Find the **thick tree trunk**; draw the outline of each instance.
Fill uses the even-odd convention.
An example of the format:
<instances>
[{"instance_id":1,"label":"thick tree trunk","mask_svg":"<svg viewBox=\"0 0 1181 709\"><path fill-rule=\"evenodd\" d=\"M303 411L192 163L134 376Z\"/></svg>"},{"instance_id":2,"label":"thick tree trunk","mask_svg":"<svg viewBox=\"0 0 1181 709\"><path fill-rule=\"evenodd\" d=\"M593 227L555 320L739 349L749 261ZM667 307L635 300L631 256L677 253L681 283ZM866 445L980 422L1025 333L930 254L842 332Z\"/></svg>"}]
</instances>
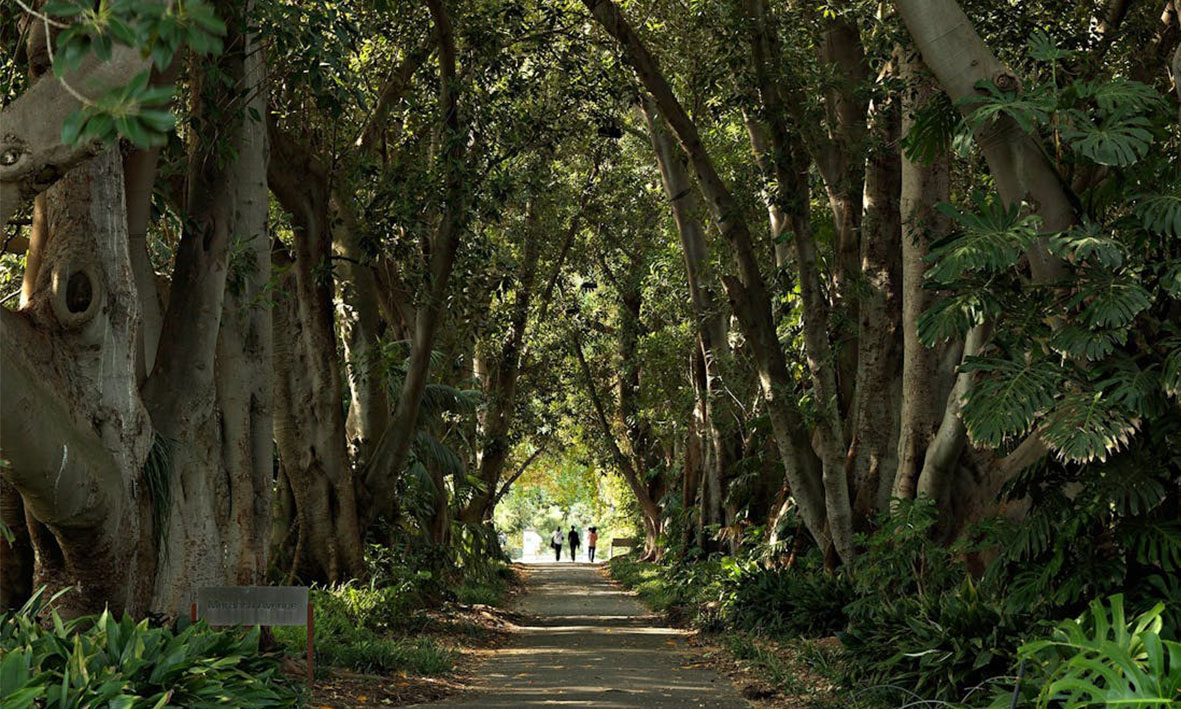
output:
<instances>
[{"instance_id":1,"label":"thick tree trunk","mask_svg":"<svg viewBox=\"0 0 1181 709\"><path fill-rule=\"evenodd\" d=\"M34 585L46 584L52 590L73 586L57 607L65 617L100 611L108 605L113 611L140 614L149 610L156 551L153 541L152 500L142 473L152 439L151 426L139 396L135 372L135 346L138 315L129 258L121 163L116 150L110 150L74 170L50 189L46 201L49 234L31 299L21 313L0 309L0 378L4 383L0 421L1 455L10 462L3 475L22 496L36 555Z\"/></svg>"},{"instance_id":2,"label":"thick tree trunk","mask_svg":"<svg viewBox=\"0 0 1181 709\"><path fill-rule=\"evenodd\" d=\"M899 366L902 358L900 292L901 278L900 246L901 228L899 208L901 173L899 148L900 110L898 96L888 96L872 109L873 146L867 162L861 247L861 292L858 309L859 319L857 369L850 454L854 492L854 524L863 531L869 530L888 501L897 468L899 398L900 394Z\"/></svg>"},{"instance_id":3,"label":"thick tree trunk","mask_svg":"<svg viewBox=\"0 0 1181 709\"><path fill-rule=\"evenodd\" d=\"M976 83L990 80L1003 89L1014 90L1018 88L1018 78L1000 62L976 32L956 0L895 0L895 4L926 64L952 99L958 102L977 94ZM1055 169L1042 150L1036 138L1023 132L1014 121L1005 116L975 129L975 137L994 177L999 194L1006 203L1027 202L1034 205L1046 231L1062 230L1077 222L1077 217L1072 200ZM1060 279L1064 272L1062 263L1050 254L1043 240L1029 252L1030 270L1036 282L1051 283Z\"/></svg>"},{"instance_id":4,"label":"thick tree trunk","mask_svg":"<svg viewBox=\"0 0 1181 709\"><path fill-rule=\"evenodd\" d=\"M274 547L276 561L303 578L337 581L363 574L362 540L353 470L347 453L343 390L336 344L332 281L321 276L331 261L328 178L324 167L304 148L278 129L271 127L272 158L268 168L268 182L277 199L291 213L295 242L295 260L280 254L274 260L288 269L279 281L286 296L274 305L274 434L279 453L281 471L292 495L296 517L290 524L299 526L293 540L285 534L283 538L295 547L290 553L284 545ZM272 535L272 545L283 542Z\"/></svg>"},{"instance_id":5,"label":"thick tree trunk","mask_svg":"<svg viewBox=\"0 0 1181 709\"><path fill-rule=\"evenodd\" d=\"M941 153L927 166L902 158L900 215L902 220L902 285L901 289L903 345L902 383L898 449L898 467L891 496L904 499L913 499L925 455L939 425L941 411L950 385L940 366L940 348L928 348L919 341L917 321L920 315L932 304L933 296L924 286L929 245L949 232L949 218L934 209L935 205L949 200L949 170L947 153ZM926 104L938 91L921 63L916 58L904 64L903 136L913 127L915 112Z\"/></svg>"},{"instance_id":6,"label":"thick tree trunk","mask_svg":"<svg viewBox=\"0 0 1181 709\"><path fill-rule=\"evenodd\" d=\"M804 424L794 404L793 385L771 316L770 301L756 261L749 229L742 217L742 211L717 173L694 124L673 93L655 59L611 0L583 0L584 4L609 34L621 44L624 58L635 70L688 156L720 231L731 247L739 274L738 279L726 279L724 283L755 357L760 381L781 455L803 518L814 537L827 543L829 539L824 519L824 493L821 488ZM832 480L834 496L843 488L847 507L847 487L841 472L841 481ZM851 554L851 539L841 546Z\"/></svg>"},{"instance_id":7,"label":"thick tree trunk","mask_svg":"<svg viewBox=\"0 0 1181 709\"><path fill-rule=\"evenodd\" d=\"M265 67L253 36L236 32L250 8L223 2L218 9L232 27L218 68L247 90L242 94L228 92L222 84L193 81L194 114L200 121L191 138L187 227L183 234L154 364L149 360L143 371L152 372L142 388L155 427L156 446L146 474L168 474L167 533L163 532L152 607L174 613L183 612L195 589L209 585L259 583L267 568L273 461L270 378L270 310L261 297L270 280L269 199L266 180L267 146L265 127L249 114L266 109ZM137 283L154 279L145 251L130 254ZM150 166L136 165L146 173L127 180L150 196ZM228 163L211 158L224 143L231 145L236 158ZM153 348L148 334L137 342L139 356L146 358ZM154 287L145 296L156 299ZM132 225L140 228L138 215Z\"/></svg>"},{"instance_id":8,"label":"thick tree trunk","mask_svg":"<svg viewBox=\"0 0 1181 709\"><path fill-rule=\"evenodd\" d=\"M768 26L769 12L764 0L746 0L745 7L751 34L752 56L758 88L768 123L774 181L777 188L774 199L788 215L793 232L800 286L805 350L818 412L815 440L822 471L824 509L828 533L841 558L850 560L854 552L852 540L853 520L846 463L846 449L842 411L852 389L842 391L840 382L851 382L857 358L835 356L830 343L831 322L828 302L824 299L819 263L811 228L804 152L801 140L791 132L780 86L773 78L776 41ZM837 171L839 164L847 168L846 150L831 140L815 150L818 162L829 163L830 191L839 197L848 191L846 170ZM856 121L845 95L839 92L830 97L831 122L842 122L852 136ZM850 62L846 55L860 50L859 39L853 48L847 28L835 28L830 61ZM844 249L859 243L859 197L856 222L846 224ZM800 497L799 485L789 477L787 481L804 513L808 506ZM841 219L840 204L848 211L853 205L840 197L834 203L834 218ZM851 295L837 304L848 312L855 312ZM838 266L843 263L838 243ZM834 286L839 299L842 289ZM847 370L847 377L837 374Z\"/></svg>"}]
</instances>

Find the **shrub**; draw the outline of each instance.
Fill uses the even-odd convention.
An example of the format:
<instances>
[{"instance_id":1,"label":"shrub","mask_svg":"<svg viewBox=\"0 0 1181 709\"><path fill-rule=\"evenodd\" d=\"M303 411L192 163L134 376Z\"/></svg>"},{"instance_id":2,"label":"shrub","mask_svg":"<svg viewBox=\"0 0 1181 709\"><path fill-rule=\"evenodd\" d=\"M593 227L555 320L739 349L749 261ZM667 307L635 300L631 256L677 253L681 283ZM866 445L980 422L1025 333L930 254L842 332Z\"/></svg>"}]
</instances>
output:
<instances>
[{"instance_id":1,"label":"shrub","mask_svg":"<svg viewBox=\"0 0 1181 709\"><path fill-rule=\"evenodd\" d=\"M471 605L477 604L488 605L498 605L502 600L507 587L506 582L499 580L484 582L467 582L461 585L456 591L456 598L459 603Z\"/></svg>"},{"instance_id":2,"label":"shrub","mask_svg":"<svg viewBox=\"0 0 1181 709\"><path fill-rule=\"evenodd\" d=\"M1123 595L1114 595L1106 603L1100 600L1092 600L1089 611L1076 620L1061 621L1048 639L1039 639L1021 646L1019 656L1030 669L1023 691L1036 707L1063 706L1067 709L1104 705L1131 705L1153 709L1177 706L1181 699L1181 643L1161 639L1163 603L1129 621L1125 619ZM995 706L1003 706L1008 697L999 695Z\"/></svg>"},{"instance_id":3,"label":"shrub","mask_svg":"<svg viewBox=\"0 0 1181 709\"><path fill-rule=\"evenodd\" d=\"M201 622L177 632L165 627L150 627L147 620L137 623L127 616L117 622L109 612L63 622L39 591L17 612L0 615L0 685L4 691L4 709L31 707L113 707L158 706L210 707L233 706L271 707L296 706L299 692L281 676L277 659L259 652L259 630L213 630Z\"/></svg>"},{"instance_id":4,"label":"shrub","mask_svg":"<svg viewBox=\"0 0 1181 709\"><path fill-rule=\"evenodd\" d=\"M318 669L327 666L343 667L366 673L388 673L398 671L429 675L445 674L454 667L456 652L440 647L434 640L426 638L413 640L388 636L393 629L405 626L410 602L399 600L396 587L377 588L373 585L346 584L332 589L311 591L311 597L315 610L314 640ZM277 627L272 630L276 638L290 654L297 655L306 652L306 633L302 627Z\"/></svg>"},{"instance_id":5,"label":"shrub","mask_svg":"<svg viewBox=\"0 0 1181 709\"><path fill-rule=\"evenodd\" d=\"M889 591L862 598L848 606L849 626L839 637L844 645L848 681L853 686L889 685L904 688L926 699L958 701L973 687L983 686L1010 667L1019 642L1020 630L1017 620L1000 605L982 596L969 579L956 589L937 593L896 596Z\"/></svg>"},{"instance_id":6,"label":"shrub","mask_svg":"<svg viewBox=\"0 0 1181 709\"><path fill-rule=\"evenodd\" d=\"M854 597L853 586L843 574L830 574L818 571L810 572L795 568L789 569L756 567L732 576L727 589L726 616L732 624L740 628L790 636L803 635L811 637L829 635L844 628L847 622L845 607Z\"/></svg>"}]
</instances>

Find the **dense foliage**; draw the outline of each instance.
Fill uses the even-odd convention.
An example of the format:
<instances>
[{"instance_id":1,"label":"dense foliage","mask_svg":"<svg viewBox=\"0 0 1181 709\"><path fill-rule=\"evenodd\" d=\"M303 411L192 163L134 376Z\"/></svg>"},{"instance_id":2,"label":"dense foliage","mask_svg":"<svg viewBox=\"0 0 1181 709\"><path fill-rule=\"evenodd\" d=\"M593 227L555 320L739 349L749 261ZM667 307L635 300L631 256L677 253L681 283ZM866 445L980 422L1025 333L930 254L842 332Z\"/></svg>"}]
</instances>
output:
<instances>
[{"instance_id":1,"label":"dense foliage","mask_svg":"<svg viewBox=\"0 0 1181 709\"><path fill-rule=\"evenodd\" d=\"M104 706L108 707L171 706L200 707L229 707L233 706L282 707L299 705L301 693L294 683L280 673L278 657L259 652L259 630L214 630L200 622L179 630L150 626L148 620L137 621L127 616L119 621L109 613L63 621L53 607L54 599L38 593L17 611L0 614L0 681L4 708Z\"/></svg>"},{"instance_id":2,"label":"dense foliage","mask_svg":"<svg viewBox=\"0 0 1181 709\"><path fill-rule=\"evenodd\" d=\"M5 620L5 678L86 692L215 695L218 681L287 702L249 636L151 627L112 619L182 616L195 584L313 584L324 658L362 672L446 673L454 655L408 626L449 604L489 603L505 595L505 550L524 546L524 533L596 525L602 537L642 537L644 566L621 560L614 572L659 608L730 636L732 649L787 683L767 642L803 638L826 677L883 690L870 699L988 703L1006 682L1040 703L1070 705L1131 693L1146 702L1169 701L1181 605L1181 9L1177 2L945 0L839 3L774 0L356 0L19 0L0 17L0 381L0 609L56 593L61 624L38 631L28 609ZM167 655L121 666L109 655L132 634ZM227 656L258 670L256 682L201 654ZM278 633L293 654L301 638Z\"/></svg>"}]
</instances>

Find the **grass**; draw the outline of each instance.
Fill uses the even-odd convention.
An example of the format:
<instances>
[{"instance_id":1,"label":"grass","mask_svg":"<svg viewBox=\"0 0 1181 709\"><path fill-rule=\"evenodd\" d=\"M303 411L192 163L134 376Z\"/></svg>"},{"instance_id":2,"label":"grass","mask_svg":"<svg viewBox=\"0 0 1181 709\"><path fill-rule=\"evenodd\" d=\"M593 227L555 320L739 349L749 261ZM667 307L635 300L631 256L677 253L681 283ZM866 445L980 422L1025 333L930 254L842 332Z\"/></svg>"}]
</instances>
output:
<instances>
[{"instance_id":1,"label":"grass","mask_svg":"<svg viewBox=\"0 0 1181 709\"><path fill-rule=\"evenodd\" d=\"M474 605L478 604L494 606L498 606L503 602L508 586L506 582L500 579L489 582L481 583L466 582L456 589L456 598L458 602L467 605Z\"/></svg>"},{"instance_id":2,"label":"grass","mask_svg":"<svg viewBox=\"0 0 1181 709\"><path fill-rule=\"evenodd\" d=\"M386 674L398 672L429 676L443 675L453 671L459 653L444 647L431 638L399 637L391 615L398 612L398 606L383 607L383 601L391 601L382 590L372 591L363 586L350 586L331 590L314 590L311 595L316 615L314 638L317 670L333 667L345 668L365 674ZM306 652L306 633L303 627L276 627L273 634L291 655L300 656Z\"/></svg>"}]
</instances>

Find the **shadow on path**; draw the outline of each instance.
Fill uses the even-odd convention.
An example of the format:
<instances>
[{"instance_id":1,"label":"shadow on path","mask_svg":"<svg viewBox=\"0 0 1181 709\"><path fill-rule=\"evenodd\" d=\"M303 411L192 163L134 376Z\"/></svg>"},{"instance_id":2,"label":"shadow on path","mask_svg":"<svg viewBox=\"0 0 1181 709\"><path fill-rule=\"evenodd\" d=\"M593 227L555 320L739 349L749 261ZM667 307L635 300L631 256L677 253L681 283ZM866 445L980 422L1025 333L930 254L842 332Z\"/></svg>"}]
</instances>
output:
<instances>
[{"instance_id":1,"label":"shadow on path","mask_svg":"<svg viewBox=\"0 0 1181 709\"><path fill-rule=\"evenodd\" d=\"M630 594L609 584L599 566L566 562L531 565L526 572L526 587L517 609L524 617L515 638L476 670L480 687L475 695L465 695L433 706L492 707L563 706L582 707L704 707L724 709L747 707L727 679L707 668L691 666L682 632L665 626Z\"/></svg>"}]
</instances>

